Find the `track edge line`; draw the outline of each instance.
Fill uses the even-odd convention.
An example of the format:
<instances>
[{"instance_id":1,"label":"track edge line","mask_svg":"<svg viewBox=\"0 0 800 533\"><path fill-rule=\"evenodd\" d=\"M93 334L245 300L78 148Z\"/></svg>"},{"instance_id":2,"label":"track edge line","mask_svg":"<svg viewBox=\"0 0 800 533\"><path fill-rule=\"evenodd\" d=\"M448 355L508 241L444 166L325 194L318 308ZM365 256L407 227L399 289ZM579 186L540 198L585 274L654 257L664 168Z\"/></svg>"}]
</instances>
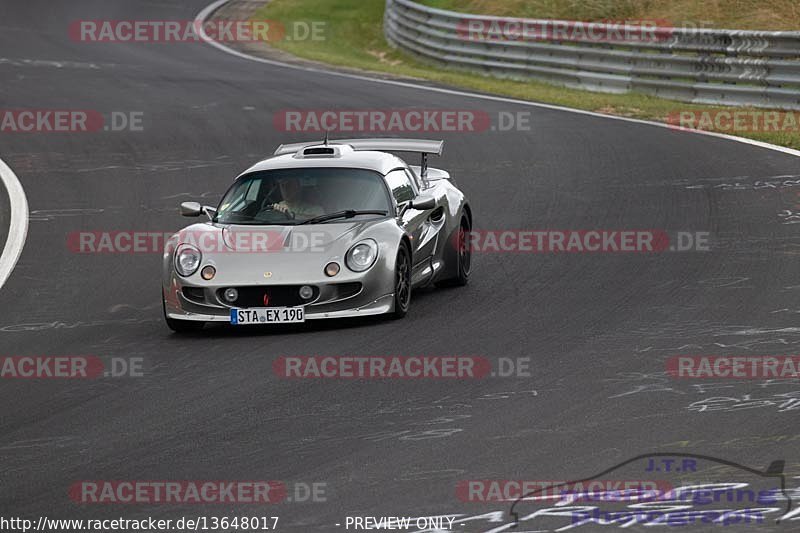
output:
<instances>
[{"instance_id":1,"label":"track edge line","mask_svg":"<svg viewBox=\"0 0 800 533\"><path fill-rule=\"evenodd\" d=\"M27 238L29 215L28 202L23 188L18 178L8 165L0 158L0 180L5 186L8 195L10 208L10 221L8 235L0 259L0 288L2 288L14 269L22 252Z\"/></svg>"}]
</instances>

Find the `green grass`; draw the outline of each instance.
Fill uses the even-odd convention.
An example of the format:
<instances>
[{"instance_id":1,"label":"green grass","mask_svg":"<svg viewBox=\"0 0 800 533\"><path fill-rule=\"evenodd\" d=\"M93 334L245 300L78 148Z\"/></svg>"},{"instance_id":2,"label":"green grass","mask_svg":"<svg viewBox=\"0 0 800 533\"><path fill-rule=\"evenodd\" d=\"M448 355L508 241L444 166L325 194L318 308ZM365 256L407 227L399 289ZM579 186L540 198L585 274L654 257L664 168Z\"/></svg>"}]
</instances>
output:
<instances>
[{"instance_id":1,"label":"green grass","mask_svg":"<svg viewBox=\"0 0 800 533\"><path fill-rule=\"evenodd\" d=\"M502 80L430 65L389 47L384 38L382 24L385 2L381 0L273 0L255 14L253 18L278 20L286 24L295 21L326 21L325 39L316 41L279 41L271 43L275 47L301 57L330 64L425 79L456 87L528 100L629 117L661 121L671 112L678 110L720 110L731 109L720 106L693 105L640 94L612 95L564 88L533 81L516 81ZM740 135L775 144L800 149L800 131L745 133ZM440 4L458 0L428 0Z\"/></svg>"},{"instance_id":2,"label":"green grass","mask_svg":"<svg viewBox=\"0 0 800 533\"><path fill-rule=\"evenodd\" d=\"M667 20L678 26L772 30L797 30L800 26L800 4L795 0L418 0L424 4L439 8L478 14L594 21L606 19L651 20Z\"/></svg>"}]
</instances>

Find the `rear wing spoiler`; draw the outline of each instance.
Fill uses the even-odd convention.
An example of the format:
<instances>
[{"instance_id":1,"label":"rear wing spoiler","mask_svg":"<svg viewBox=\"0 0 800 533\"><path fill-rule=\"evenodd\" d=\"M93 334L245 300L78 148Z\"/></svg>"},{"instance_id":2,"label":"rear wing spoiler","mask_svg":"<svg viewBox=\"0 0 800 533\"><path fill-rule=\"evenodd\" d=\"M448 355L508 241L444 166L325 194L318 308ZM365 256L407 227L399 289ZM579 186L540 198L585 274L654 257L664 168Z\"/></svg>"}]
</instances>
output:
<instances>
[{"instance_id":1,"label":"rear wing spoiler","mask_svg":"<svg viewBox=\"0 0 800 533\"><path fill-rule=\"evenodd\" d=\"M438 141L419 139L373 138L371 139L353 139L331 140L327 142L327 144L336 145L349 145L354 151L392 151L409 152L441 155L443 147L443 141ZM323 140L313 142L306 142L280 145L274 152L275 156L283 155L297 152L307 147L326 144Z\"/></svg>"},{"instance_id":2,"label":"rear wing spoiler","mask_svg":"<svg viewBox=\"0 0 800 533\"><path fill-rule=\"evenodd\" d=\"M422 154L421 174L424 179L427 173L427 158L428 154L442 155L443 141L417 139L385 138L368 138L366 139L348 139L282 144L275 150L274 155L276 156L294 153L311 146L319 146L324 144L333 145L349 145L354 151L392 151L418 153Z\"/></svg>"}]
</instances>

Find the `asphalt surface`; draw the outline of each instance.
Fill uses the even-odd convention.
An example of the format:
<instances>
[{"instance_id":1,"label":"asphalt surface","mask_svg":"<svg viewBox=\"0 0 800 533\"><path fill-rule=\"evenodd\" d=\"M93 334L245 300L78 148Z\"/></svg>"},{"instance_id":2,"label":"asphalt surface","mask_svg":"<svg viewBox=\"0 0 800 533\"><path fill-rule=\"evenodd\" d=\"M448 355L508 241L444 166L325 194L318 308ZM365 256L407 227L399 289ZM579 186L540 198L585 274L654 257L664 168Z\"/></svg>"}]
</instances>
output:
<instances>
[{"instance_id":1,"label":"asphalt surface","mask_svg":"<svg viewBox=\"0 0 800 533\"><path fill-rule=\"evenodd\" d=\"M71 42L66 27L76 19L192 19L207 0L0 1L0 107L144 112L144 132L1 134L0 155L16 172L27 193L32 216L26 246L15 271L0 292L0 355L95 355L105 358L142 358L143 377L70 381L6 379L0 383L0 508L3 516L67 518L278 515L280 531L337 531L347 516L503 513L459 526L460 531L488 531L508 523L508 503L470 504L456 498L455 484L470 479L572 479L590 476L638 454L673 450L711 455L758 468L782 458L790 475L800 475L797 412L768 401L739 410L697 412L688 405L715 396L760 399L800 391L800 384L735 381L720 392L663 377L666 359L677 354L767 355L799 353L798 225L786 224L780 212L796 208L800 161L789 155L719 139L588 116L390 86L252 63L201 44L112 44ZM416 292L409 317L401 321L337 322L267 330L215 328L190 337L172 335L160 319L160 254L75 254L65 245L70 231L172 231L186 224L176 213L179 201L202 198L213 204L238 172L270 153L280 143L309 138L274 130L273 113L286 109L381 109L406 107L531 112L532 131L445 134L445 155L431 164L451 170L471 200L478 229L658 229L711 232L714 244L710 252L647 254L484 254L475 257L473 277L468 288ZM279 355L330 355L474 355L531 359L532 376L461 381L280 380L271 367ZM326 502L275 505L79 505L68 499L68 487L78 480L276 480L326 483Z\"/></svg>"}]
</instances>

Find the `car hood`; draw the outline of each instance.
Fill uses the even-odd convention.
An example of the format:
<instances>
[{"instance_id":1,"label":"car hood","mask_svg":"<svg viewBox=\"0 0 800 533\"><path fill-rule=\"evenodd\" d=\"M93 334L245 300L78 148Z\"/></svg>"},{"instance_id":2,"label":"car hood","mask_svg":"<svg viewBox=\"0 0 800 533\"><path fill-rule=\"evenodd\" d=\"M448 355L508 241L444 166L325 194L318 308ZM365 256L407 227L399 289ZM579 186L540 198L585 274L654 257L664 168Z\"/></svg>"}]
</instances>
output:
<instances>
[{"instance_id":1,"label":"car hood","mask_svg":"<svg viewBox=\"0 0 800 533\"><path fill-rule=\"evenodd\" d=\"M375 239L383 253L390 253L402 232L394 219L383 218L378 220L335 222L314 225L292 226L254 226L202 223L187 227L174 237L173 246L185 243L198 247L202 253L201 265L215 266L217 272L215 278L209 283L204 282L197 272L187 280L198 285L241 284L267 283L280 284L304 283L312 280L325 280L323 269L328 262L337 261L343 268L336 281L349 281L360 276L344 268L344 258L350 247L357 242L366 238Z\"/></svg>"},{"instance_id":2,"label":"car hood","mask_svg":"<svg viewBox=\"0 0 800 533\"><path fill-rule=\"evenodd\" d=\"M174 235L172 245L189 244L196 246L205 254L236 252L247 253L271 253L313 251L318 252L330 250L338 245L347 245L356 240L371 228L388 221L383 220L356 221L294 226L280 226L228 225L209 223L198 223L185 228Z\"/></svg>"},{"instance_id":3,"label":"car hood","mask_svg":"<svg viewBox=\"0 0 800 533\"><path fill-rule=\"evenodd\" d=\"M228 249L239 252L246 251L285 252L321 251L332 248L336 243L343 242L348 243L364 229L366 222L347 222L349 223L294 226L257 226L227 225L220 228L223 242Z\"/></svg>"}]
</instances>

